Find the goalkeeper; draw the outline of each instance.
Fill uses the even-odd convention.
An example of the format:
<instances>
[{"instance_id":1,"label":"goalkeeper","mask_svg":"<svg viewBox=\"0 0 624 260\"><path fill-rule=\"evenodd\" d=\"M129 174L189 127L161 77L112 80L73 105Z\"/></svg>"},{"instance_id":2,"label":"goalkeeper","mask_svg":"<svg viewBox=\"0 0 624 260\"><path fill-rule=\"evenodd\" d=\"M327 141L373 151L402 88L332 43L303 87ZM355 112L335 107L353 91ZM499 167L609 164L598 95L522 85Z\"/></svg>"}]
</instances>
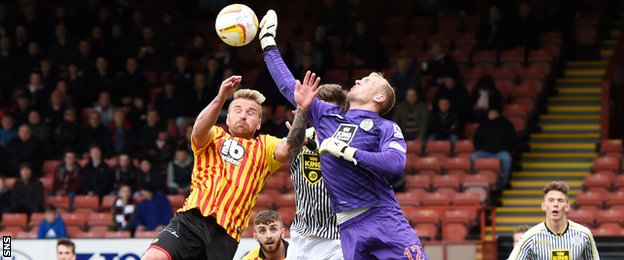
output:
<instances>
[{"instance_id":1,"label":"goalkeeper","mask_svg":"<svg viewBox=\"0 0 624 260\"><path fill-rule=\"evenodd\" d=\"M330 199L332 211L336 213L344 259L406 259L415 260L428 259L418 238L404 216L392 189L384 177L388 175L399 175L403 173L406 162L406 145L399 127L393 122L379 116L391 110L395 102L394 90L383 76L377 73L372 74L355 81L355 84L347 94L347 110L343 111L341 107L315 99L309 111L309 119L316 130L320 144L321 166L323 177ZM260 23L261 30L259 36L266 64L280 91L292 104L296 104L294 99L295 79L284 63L276 46L277 14L270 9ZM307 72L303 82L314 80L319 81L315 74Z\"/></svg>"}]
</instances>

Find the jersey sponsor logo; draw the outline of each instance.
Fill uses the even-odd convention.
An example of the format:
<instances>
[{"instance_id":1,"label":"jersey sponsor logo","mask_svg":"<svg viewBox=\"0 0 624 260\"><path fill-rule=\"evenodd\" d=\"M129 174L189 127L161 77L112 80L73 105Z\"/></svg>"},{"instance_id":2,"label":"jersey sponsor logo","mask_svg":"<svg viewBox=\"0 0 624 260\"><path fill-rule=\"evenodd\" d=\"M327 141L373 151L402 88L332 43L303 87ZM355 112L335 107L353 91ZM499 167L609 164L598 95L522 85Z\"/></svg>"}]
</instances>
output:
<instances>
[{"instance_id":1,"label":"jersey sponsor logo","mask_svg":"<svg viewBox=\"0 0 624 260\"><path fill-rule=\"evenodd\" d=\"M315 184L319 182L322 178L321 172L320 161L318 154L301 153L302 169L302 173L305 179L311 184Z\"/></svg>"},{"instance_id":2,"label":"jersey sponsor logo","mask_svg":"<svg viewBox=\"0 0 624 260\"><path fill-rule=\"evenodd\" d=\"M551 250L551 260L571 260L570 255L570 250Z\"/></svg>"},{"instance_id":3,"label":"jersey sponsor logo","mask_svg":"<svg viewBox=\"0 0 624 260\"><path fill-rule=\"evenodd\" d=\"M225 139L221 148L220 152L224 160L237 166L240 166L240 160L244 157L245 153L245 151L244 147L239 144L237 140L233 139Z\"/></svg>"},{"instance_id":4,"label":"jersey sponsor logo","mask_svg":"<svg viewBox=\"0 0 624 260\"><path fill-rule=\"evenodd\" d=\"M340 125L337 130L333 135L332 137L333 137L342 141L346 143L350 143L354 136L358 128L358 126L351 124L340 124Z\"/></svg>"},{"instance_id":5,"label":"jersey sponsor logo","mask_svg":"<svg viewBox=\"0 0 624 260\"><path fill-rule=\"evenodd\" d=\"M393 124L393 128L394 132L393 136L396 138L404 139L404 137L402 133L401 129L397 124Z\"/></svg>"}]
</instances>

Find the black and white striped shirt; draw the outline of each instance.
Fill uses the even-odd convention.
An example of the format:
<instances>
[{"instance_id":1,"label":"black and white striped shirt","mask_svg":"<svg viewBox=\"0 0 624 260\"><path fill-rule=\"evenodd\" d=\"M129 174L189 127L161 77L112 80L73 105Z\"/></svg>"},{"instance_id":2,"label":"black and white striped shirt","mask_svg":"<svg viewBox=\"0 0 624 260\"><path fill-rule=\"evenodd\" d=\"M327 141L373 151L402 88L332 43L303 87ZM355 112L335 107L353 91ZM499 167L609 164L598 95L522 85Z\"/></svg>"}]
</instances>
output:
<instances>
[{"instance_id":1,"label":"black and white striped shirt","mask_svg":"<svg viewBox=\"0 0 624 260\"><path fill-rule=\"evenodd\" d=\"M595 242L589 229L575 222L568 220L568 225L562 234L556 234L548 229L545 222L538 224L527 231L521 238L514 248L508 259L509 260L523 259L540 260L599 260L599 257Z\"/></svg>"},{"instance_id":2,"label":"black and white striped shirt","mask_svg":"<svg viewBox=\"0 0 624 260\"><path fill-rule=\"evenodd\" d=\"M339 232L336 215L332 213L330 206L330 200L328 195L321 175L320 160L319 154L315 151L311 151L307 147L303 147L301 153L291 161L290 177L293 183L296 195L296 214L290 229L295 231L304 237L314 236L329 239L339 239Z\"/></svg>"}]
</instances>

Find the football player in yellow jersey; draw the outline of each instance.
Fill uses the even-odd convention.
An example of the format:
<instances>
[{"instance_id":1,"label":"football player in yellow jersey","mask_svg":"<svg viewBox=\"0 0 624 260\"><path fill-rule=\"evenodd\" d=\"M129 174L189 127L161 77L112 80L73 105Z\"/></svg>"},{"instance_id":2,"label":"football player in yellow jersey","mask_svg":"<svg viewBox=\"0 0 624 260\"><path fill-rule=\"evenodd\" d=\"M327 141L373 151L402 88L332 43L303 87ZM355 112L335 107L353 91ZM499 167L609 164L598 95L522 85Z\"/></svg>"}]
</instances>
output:
<instances>
[{"instance_id":1,"label":"football player in yellow jersey","mask_svg":"<svg viewBox=\"0 0 624 260\"><path fill-rule=\"evenodd\" d=\"M265 210L256 214L253 224L255 240L259 243L260 247L251 251L243 257L243 260L279 260L286 259L288 246L288 242L283 239L284 231L284 227L279 213L273 210Z\"/></svg>"},{"instance_id":2,"label":"football player in yellow jersey","mask_svg":"<svg viewBox=\"0 0 624 260\"><path fill-rule=\"evenodd\" d=\"M247 89L236 90L241 81L242 76L231 76L223 81L218 94L212 102L200 112L196 120L191 134L194 163L190 193L183 206L152 242L143 258L151 260L184 259L232 259L236 252L242 231L246 229L250 215L258 194L271 174L278 170L282 163L288 162L300 152L304 142L309 109L318 91L319 78L306 78L302 84L298 82L295 93L297 108L293 125L285 141L273 136L265 135L254 136L261 124L261 105L266 99L259 91ZM226 123L229 129L229 133L215 124L222 108L229 97L234 97L228 108Z\"/></svg>"}]
</instances>

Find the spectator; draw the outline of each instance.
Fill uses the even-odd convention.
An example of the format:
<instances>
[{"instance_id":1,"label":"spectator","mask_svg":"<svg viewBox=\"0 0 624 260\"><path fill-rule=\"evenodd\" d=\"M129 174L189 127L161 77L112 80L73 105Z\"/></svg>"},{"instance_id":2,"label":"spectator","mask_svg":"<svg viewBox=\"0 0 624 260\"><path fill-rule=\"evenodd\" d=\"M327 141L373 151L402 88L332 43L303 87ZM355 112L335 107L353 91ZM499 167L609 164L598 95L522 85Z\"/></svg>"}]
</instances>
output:
<instances>
[{"instance_id":1,"label":"spectator","mask_svg":"<svg viewBox=\"0 0 624 260\"><path fill-rule=\"evenodd\" d=\"M94 111L89 111L87 126L81 129L80 134L80 143L78 150L80 154L88 152L88 148L92 145L97 145L103 148L106 155L111 153L109 145L106 141L107 139L107 129L102 125L99 112Z\"/></svg>"},{"instance_id":2,"label":"spectator","mask_svg":"<svg viewBox=\"0 0 624 260\"><path fill-rule=\"evenodd\" d=\"M460 73L458 65L456 60L452 56L448 54L443 47L439 44L433 44L430 48L429 53L430 57L428 61L422 65L422 73L431 76L428 86L440 84L438 80L442 77L450 77L455 79L459 78Z\"/></svg>"},{"instance_id":3,"label":"spectator","mask_svg":"<svg viewBox=\"0 0 624 260\"><path fill-rule=\"evenodd\" d=\"M29 83L25 86L23 90L30 102L29 103L34 109L40 110L44 108L46 103L47 95L46 90L41 77L41 74L37 72L30 72Z\"/></svg>"},{"instance_id":4,"label":"spectator","mask_svg":"<svg viewBox=\"0 0 624 260\"><path fill-rule=\"evenodd\" d=\"M121 186L126 185L130 186L133 190L137 189L136 185L137 169L132 165L132 161L130 155L126 153L122 153L117 156L117 165L114 170L114 187L117 191Z\"/></svg>"},{"instance_id":5,"label":"spectator","mask_svg":"<svg viewBox=\"0 0 624 260\"><path fill-rule=\"evenodd\" d=\"M473 165L477 159L483 157L490 158L492 157L499 158L501 163L501 174L500 189L506 188L509 182L511 171L512 159L511 155L515 145L516 138L513 124L507 118L500 116L500 112L492 108L488 113L488 120L478 126L473 139L475 150L471 157Z\"/></svg>"},{"instance_id":6,"label":"spectator","mask_svg":"<svg viewBox=\"0 0 624 260\"><path fill-rule=\"evenodd\" d=\"M43 212L43 206L44 191L43 186L40 180L31 176L33 175L32 166L27 163L22 163L19 167L19 172L20 178L15 183L11 193L11 204L12 212L17 213L25 213L30 214L36 212Z\"/></svg>"},{"instance_id":7,"label":"spectator","mask_svg":"<svg viewBox=\"0 0 624 260\"><path fill-rule=\"evenodd\" d=\"M487 115L489 110L493 109L501 111L503 107L503 101L502 97L500 93L496 87L495 82L491 75L484 75L479 78L470 98L472 107L473 117L472 117L477 123L481 123L487 120Z\"/></svg>"},{"instance_id":8,"label":"spectator","mask_svg":"<svg viewBox=\"0 0 624 260\"><path fill-rule=\"evenodd\" d=\"M164 91L161 91L157 96L155 102L155 108L158 112L158 114L162 115L163 119L168 120L170 119L175 120L179 117L184 116L185 99L179 90L177 90L175 85L170 82L164 84Z\"/></svg>"},{"instance_id":9,"label":"spectator","mask_svg":"<svg viewBox=\"0 0 624 260\"><path fill-rule=\"evenodd\" d=\"M113 154L118 154L124 152L129 152L133 151L133 146L134 130L132 126L125 118L125 114L123 110L117 109L114 113L114 117L112 122L108 126L108 141L111 145Z\"/></svg>"},{"instance_id":10,"label":"spectator","mask_svg":"<svg viewBox=\"0 0 624 260\"><path fill-rule=\"evenodd\" d=\"M160 121L160 116L157 110L148 110L146 120L146 124L142 125L139 131L139 145L141 149L141 153L144 155L148 154L151 147L156 140L159 132L167 130L166 129Z\"/></svg>"},{"instance_id":11,"label":"spectator","mask_svg":"<svg viewBox=\"0 0 624 260\"><path fill-rule=\"evenodd\" d=\"M306 71L316 71L319 75L323 75L323 71L321 65L323 62L323 57L321 53L314 49L313 42L309 40L304 42L303 47L299 52L295 53L294 70L297 71L292 73L298 78L303 78Z\"/></svg>"},{"instance_id":12,"label":"spectator","mask_svg":"<svg viewBox=\"0 0 624 260\"><path fill-rule=\"evenodd\" d=\"M41 76L41 80L44 86L44 94L48 94L50 90L54 89L58 81L58 75L59 73L54 69L56 69L51 63L49 59L44 58L40 62L39 67L39 71Z\"/></svg>"},{"instance_id":13,"label":"spectator","mask_svg":"<svg viewBox=\"0 0 624 260\"><path fill-rule=\"evenodd\" d=\"M39 224L37 235L37 239L53 239L64 238L68 237L66 226L61 217L56 211L56 209L52 206L48 206L45 211L45 216Z\"/></svg>"},{"instance_id":14,"label":"spectator","mask_svg":"<svg viewBox=\"0 0 624 260\"><path fill-rule=\"evenodd\" d=\"M11 192L6 185L4 176L0 175L0 215L3 213L12 211L11 210Z\"/></svg>"},{"instance_id":15,"label":"spectator","mask_svg":"<svg viewBox=\"0 0 624 260\"><path fill-rule=\"evenodd\" d=\"M462 83L458 79L447 76L444 76L439 79L440 83L434 97L433 104L438 104L438 100L442 97L447 97L451 103L451 107L458 116L459 120L459 124L457 129L457 133L461 135L463 132L463 125L466 120L471 116L470 98L468 93L466 89ZM432 110L436 111L439 107L434 106Z\"/></svg>"},{"instance_id":16,"label":"spectator","mask_svg":"<svg viewBox=\"0 0 624 260\"><path fill-rule=\"evenodd\" d=\"M95 70L93 73L88 74L88 91L86 95L88 98L87 104L92 104L100 95L104 91L111 91L114 87L114 76L110 71L108 62L106 57L102 56L96 57ZM107 119L104 114L102 117L103 122L107 123ZM110 102L110 96L108 96L109 104Z\"/></svg>"},{"instance_id":17,"label":"spectator","mask_svg":"<svg viewBox=\"0 0 624 260\"><path fill-rule=\"evenodd\" d=\"M27 123L28 115L28 113L34 108L30 105L30 101L29 96L23 93L18 96L15 105L11 111L11 115L14 120L16 126L17 125L21 125Z\"/></svg>"},{"instance_id":18,"label":"spectator","mask_svg":"<svg viewBox=\"0 0 624 260\"><path fill-rule=\"evenodd\" d=\"M0 148L2 148L6 146L9 142L17 136L17 131L15 128L15 122L12 116L10 115L5 115L2 119L2 128L0 128Z\"/></svg>"},{"instance_id":19,"label":"spectator","mask_svg":"<svg viewBox=\"0 0 624 260\"><path fill-rule=\"evenodd\" d=\"M110 32L111 32L110 37L108 41L108 56L110 60L112 67L117 68L123 68L126 62L126 58L131 55L131 51L132 45L128 44L130 39L128 39L124 33L122 26L118 22L112 25Z\"/></svg>"},{"instance_id":20,"label":"spectator","mask_svg":"<svg viewBox=\"0 0 624 260\"><path fill-rule=\"evenodd\" d=\"M50 48L51 59L55 64L64 65L68 65L72 61L76 59L77 55L76 51L76 47L73 41L69 39L65 25L61 23L56 25L55 30L54 36L54 40Z\"/></svg>"},{"instance_id":21,"label":"spectator","mask_svg":"<svg viewBox=\"0 0 624 260\"><path fill-rule=\"evenodd\" d=\"M189 66L187 57L183 55L178 55L175 60L174 66L172 69L171 82L179 92L183 97L188 97L193 86L194 75L193 71Z\"/></svg>"},{"instance_id":22,"label":"spectator","mask_svg":"<svg viewBox=\"0 0 624 260\"><path fill-rule=\"evenodd\" d=\"M515 246L525 232L529 230L531 228L527 225L520 225L515 228L513 235L513 245Z\"/></svg>"},{"instance_id":23,"label":"spectator","mask_svg":"<svg viewBox=\"0 0 624 260\"><path fill-rule=\"evenodd\" d=\"M57 260L76 260L75 245L71 240L62 238L58 240L56 250L57 256Z\"/></svg>"},{"instance_id":24,"label":"spectator","mask_svg":"<svg viewBox=\"0 0 624 260\"><path fill-rule=\"evenodd\" d=\"M513 35L515 36L515 43L516 47L524 48L526 50L533 50L539 48L540 40L541 25L533 15L531 11L531 7L526 3L519 3L519 17L516 22L515 27L515 31Z\"/></svg>"},{"instance_id":25,"label":"spectator","mask_svg":"<svg viewBox=\"0 0 624 260\"><path fill-rule=\"evenodd\" d=\"M416 139L423 140L426 134L428 129L429 111L426 103L419 99L419 94L416 88L408 88L405 97L405 101L400 103L395 109L394 114L393 121L397 123L401 128L406 140L412 140Z\"/></svg>"},{"instance_id":26,"label":"spectator","mask_svg":"<svg viewBox=\"0 0 624 260\"><path fill-rule=\"evenodd\" d=\"M51 130L53 131L63 122L66 109L66 106L62 99L61 93L57 91L53 91L50 96L49 104L44 111L45 115L45 122L49 125Z\"/></svg>"},{"instance_id":27,"label":"spectator","mask_svg":"<svg viewBox=\"0 0 624 260\"><path fill-rule=\"evenodd\" d=\"M352 42L348 49L353 56L353 62L355 67L378 69L385 65L385 60L383 48L380 43L377 35L369 30L368 25L363 21L357 21L355 24L355 28Z\"/></svg>"},{"instance_id":28,"label":"spectator","mask_svg":"<svg viewBox=\"0 0 624 260\"><path fill-rule=\"evenodd\" d=\"M79 68L81 68L86 71L91 71L93 68L94 63L95 65L95 58L92 51L91 45L89 41L85 39L82 39L78 44L78 54L75 63Z\"/></svg>"},{"instance_id":29,"label":"spectator","mask_svg":"<svg viewBox=\"0 0 624 260\"><path fill-rule=\"evenodd\" d=\"M164 178L152 169L152 162L148 159L145 158L140 161L139 170L136 177L137 183L136 187L142 187L148 185L152 187L157 191L162 192L164 189L163 184Z\"/></svg>"},{"instance_id":30,"label":"spectator","mask_svg":"<svg viewBox=\"0 0 624 260\"><path fill-rule=\"evenodd\" d=\"M194 77L194 83L191 94L191 99L193 109L190 113L194 115L199 113L202 109L206 107L211 100L215 97L219 87L211 88L209 86L205 75L201 73L196 73Z\"/></svg>"},{"instance_id":31,"label":"spectator","mask_svg":"<svg viewBox=\"0 0 624 260\"><path fill-rule=\"evenodd\" d=\"M110 93L106 91L99 93L99 97L97 103L95 104L94 105L93 109L100 114L100 117L103 125L108 125L112 122L114 114L115 108L113 104L112 103Z\"/></svg>"},{"instance_id":32,"label":"spectator","mask_svg":"<svg viewBox=\"0 0 624 260\"><path fill-rule=\"evenodd\" d=\"M166 59L163 54L164 54L163 46L158 42L157 42L153 28L150 26L146 26L142 28L141 39L137 44L135 50L135 55L138 59L141 65L145 70L150 71L157 71L161 70L164 66L164 62Z\"/></svg>"},{"instance_id":33,"label":"spectator","mask_svg":"<svg viewBox=\"0 0 624 260\"><path fill-rule=\"evenodd\" d=\"M208 53L209 51L202 36L198 35L197 35L193 37L192 44L191 48L190 48L188 57L190 62L193 66L199 62L201 58L205 57Z\"/></svg>"},{"instance_id":34,"label":"spectator","mask_svg":"<svg viewBox=\"0 0 624 260\"><path fill-rule=\"evenodd\" d=\"M139 65L137 59L133 57L129 57L126 62L126 69L116 85L112 95L116 101L121 101L121 104L126 105L130 105L132 101L133 97L140 96L146 99L149 92L149 84L147 79L143 72L140 70Z\"/></svg>"},{"instance_id":35,"label":"spectator","mask_svg":"<svg viewBox=\"0 0 624 260\"><path fill-rule=\"evenodd\" d=\"M327 36L325 27L321 25L317 25L315 28L314 35L312 43L313 43L313 47L316 53L320 53L321 57L321 63L316 65L323 70L334 67L333 50L332 52L333 47ZM339 47L338 45L334 47Z\"/></svg>"},{"instance_id":36,"label":"spectator","mask_svg":"<svg viewBox=\"0 0 624 260\"><path fill-rule=\"evenodd\" d=\"M42 122L41 117L38 111L33 110L29 113L28 118L28 124L31 129L32 135L41 143L44 148L48 146L49 142L50 134L50 127L44 122ZM1 134L1 129L0 132ZM46 150L48 149L43 149Z\"/></svg>"},{"instance_id":37,"label":"spectator","mask_svg":"<svg viewBox=\"0 0 624 260\"><path fill-rule=\"evenodd\" d=\"M149 231L160 230L166 226L172 216L172 208L170 203L164 195L156 190L152 185L146 184L140 188L140 192L142 199L135 209L133 224L137 231Z\"/></svg>"},{"instance_id":38,"label":"spectator","mask_svg":"<svg viewBox=\"0 0 624 260\"><path fill-rule=\"evenodd\" d=\"M477 45L477 49L482 50L493 50L497 51L500 50L507 44L505 34L510 33L505 31L511 29L507 27L507 25L498 6L494 5L490 5L483 15L481 17L481 21L476 35L478 43Z\"/></svg>"},{"instance_id":39,"label":"spectator","mask_svg":"<svg viewBox=\"0 0 624 260\"><path fill-rule=\"evenodd\" d=\"M112 205L114 228L117 231L126 230L130 230L130 225L135 209L135 204L134 200L132 196L132 188L128 185L124 184L118 187L117 197Z\"/></svg>"},{"instance_id":40,"label":"spectator","mask_svg":"<svg viewBox=\"0 0 624 260\"><path fill-rule=\"evenodd\" d=\"M147 148L145 156L151 160L153 164L153 170L157 175L162 176L166 176L166 169L168 164L174 153L175 149L175 144L174 140L170 137L166 131L162 130L158 133L157 137Z\"/></svg>"},{"instance_id":41,"label":"spectator","mask_svg":"<svg viewBox=\"0 0 624 260\"><path fill-rule=\"evenodd\" d=\"M64 157L63 163L59 164L56 169L53 181L53 189L50 195L65 196L69 195L70 201L70 205L73 205L73 200L76 194L79 192L82 185L83 178L81 170L82 170L76 159L76 154L70 150L65 152Z\"/></svg>"},{"instance_id":42,"label":"spectator","mask_svg":"<svg viewBox=\"0 0 624 260\"><path fill-rule=\"evenodd\" d=\"M430 116L430 131L428 139L431 140L450 140L452 145L454 144L458 137L457 128L458 130L459 120L458 116L453 109L450 100L446 97L441 97L438 101L437 105L438 109L433 111Z\"/></svg>"},{"instance_id":43,"label":"spectator","mask_svg":"<svg viewBox=\"0 0 624 260\"><path fill-rule=\"evenodd\" d=\"M79 135L80 131L79 126L77 122L76 114L75 110L71 109L67 109L64 114L64 121L55 128L52 133L52 149L53 155L58 155L62 154L65 150L77 150L79 143Z\"/></svg>"},{"instance_id":44,"label":"spectator","mask_svg":"<svg viewBox=\"0 0 624 260\"><path fill-rule=\"evenodd\" d=\"M420 80L412 68L410 60L405 58L400 58L396 63L396 70L392 74L390 78L390 83L395 89L396 96L396 100L404 100L406 93L409 88L420 89Z\"/></svg>"},{"instance_id":45,"label":"spectator","mask_svg":"<svg viewBox=\"0 0 624 260\"><path fill-rule=\"evenodd\" d=\"M181 194L186 196L190 190L191 176L193 169L193 159L185 149L182 147L176 150L174 159L168 164L167 171L167 184L170 194Z\"/></svg>"},{"instance_id":46,"label":"spectator","mask_svg":"<svg viewBox=\"0 0 624 260\"><path fill-rule=\"evenodd\" d=\"M40 144L36 139L32 138L30 127L26 124L19 126L17 138L12 139L5 148L8 153L9 176L16 176L19 171L19 165L23 163L29 163L31 167L32 165L31 172L38 176L39 174L39 169L41 169L43 159L42 148Z\"/></svg>"},{"instance_id":47,"label":"spectator","mask_svg":"<svg viewBox=\"0 0 624 260\"><path fill-rule=\"evenodd\" d=\"M100 197L111 193L113 186L113 181L114 177L110 169L103 161L101 148L97 146L90 146L89 152L90 160L84 168L83 171L83 191L88 195L96 195Z\"/></svg>"},{"instance_id":48,"label":"spectator","mask_svg":"<svg viewBox=\"0 0 624 260\"><path fill-rule=\"evenodd\" d=\"M130 109L127 114L127 118L132 126L134 127L138 127L144 125L146 120L147 114L147 108L146 108L144 99L141 97L136 97L133 99L133 103Z\"/></svg>"},{"instance_id":49,"label":"spectator","mask_svg":"<svg viewBox=\"0 0 624 260\"><path fill-rule=\"evenodd\" d=\"M27 79L32 71L36 69L43 57L43 55L41 51L40 46L37 42L33 41L29 41L27 45L26 53L21 57L18 65L19 69L19 74L21 79ZM22 82L24 81L19 81Z\"/></svg>"},{"instance_id":50,"label":"spectator","mask_svg":"<svg viewBox=\"0 0 624 260\"><path fill-rule=\"evenodd\" d=\"M93 105L92 103L94 99L92 99L90 91L88 88L87 82L82 72L76 64L69 64L67 71L67 82L69 86L69 90L73 104L76 109L81 109L85 107L89 107Z\"/></svg>"}]
</instances>

